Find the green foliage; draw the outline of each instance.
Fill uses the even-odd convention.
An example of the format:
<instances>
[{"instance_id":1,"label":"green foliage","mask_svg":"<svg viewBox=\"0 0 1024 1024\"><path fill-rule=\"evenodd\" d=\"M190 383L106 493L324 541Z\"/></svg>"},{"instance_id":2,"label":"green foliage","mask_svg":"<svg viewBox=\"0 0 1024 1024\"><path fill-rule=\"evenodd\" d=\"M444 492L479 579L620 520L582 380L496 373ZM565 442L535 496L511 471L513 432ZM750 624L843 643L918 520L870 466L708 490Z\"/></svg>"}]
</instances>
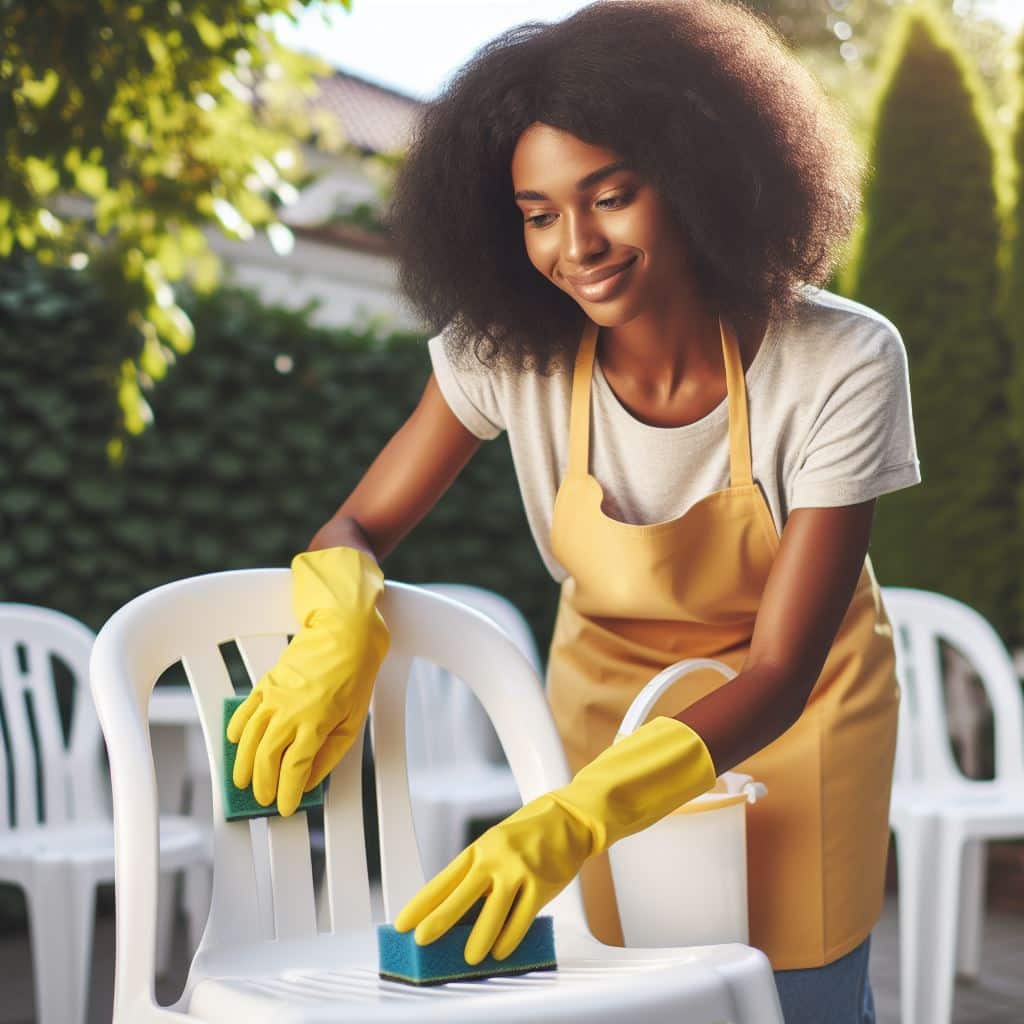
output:
<instances>
[{"instance_id":1,"label":"green foliage","mask_svg":"<svg viewBox=\"0 0 1024 1024\"><path fill-rule=\"evenodd\" d=\"M925 3L943 12L946 21L991 91L996 102L1001 104L1004 94L1003 58L1009 46L1010 34L985 8L986 0L741 0L747 6L768 19L796 51L801 62L850 115L857 138L867 138L871 115L871 101L878 62L893 29L893 18L905 12L907 7Z\"/></svg>"},{"instance_id":2,"label":"green foliage","mask_svg":"<svg viewBox=\"0 0 1024 1024\"><path fill-rule=\"evenodd\" d=\"M1013 439L1019 451L1024 451L1024 198L1022 186L1024 182L1024 31L1018 37L1015 54L1016 78L1015 118L1011 141L1015 179L1011 186L1016 198L1008 222L1010 255L1000 307L1002 323L1009 336L1013 354L1013 369L1009 390L1010 425ZM1019 510L1024 510L1024 479L1018 477L1016 484L1016 496ZM1018 621L1024 622L1024 587L1022 587L1017 606ZM1024 523L1019 517L1016 523L1018 532L1024 533Z\"/></svg>"},{"instance_id":3,"label":"green foliage","mask_svg":"<svg viewBox=\"0 0 1024 1024\"><path fill-rule=\"evenodd\" d=\"M939 18L924 10L901 17L887 59L877 109L871 162L875 172L865 195L865 219L854 262L854 297L887 315L901 332L908 353L915 425L924 485L890 495L880 507L871 550L882 582L940 590L972 605L993 622L1007 640L1019 642L1022 631L1013 607L1017 598L1020 549L1013 490L1019 456L1010 438L1005 387L1010 368L1009 343L997 315L1001 231L991 119L975 74Z\"/></svg>"},{"instance_id":4,"label":"green foliage","mask_svg":"<svg viewBox=\"0 0 1024 1024\"><path fill-rule=\"evenodd\" d=\"M129 443L121 466L112 466L103 454L103 442L116 415L117 366L133 339L100 300L86 273L43 267L26 257L0 265L0 403L11 429L0 432L0 560L4 585L0 598L57 607L97 629L123 602L171 579L232 568L288 565L348 494L418 401L431 367L420 335L402 333L387 337L311 327L306 314L265 307L249 293L229 288L185 301L200 341L195 351L177 360L151 394L154 424ZM526 614L544 651L549 640L557 594L530 536L506 439L485 444L435 508L383 563L388 578L411 582L460 581L487 587L509 596Z\"/></svg>"},{"instance_id":5,"label":"green foliage","mask_svg":"<svg viewBox=\"0 0 1024 1024\"><path fill-rule=\"evenodd\" d=\"M79 267L99 261L105 269L96 279L127 316L136 339L118 370L120 414L110 452L117 459L123 452L123 435L141 433L149 416L141 386L162 376L174 355L190 350L193 327L176 300L172 284L189 276L199 289L216 284L219 265L200 228L214 223L233 236L249 239L257 228L276 224L276 208L294 194L291 178L302 171L295 143L317 131L329 146L338 143L332 121L308 113L314 72L327 70L320 62L281 49L266 27L268 16L310 4L309 0L175 0L163 4L124 0L39 0L31 5L7 0L0 5L4 53L0 63L0 118L4 153L0 165L0 258L19 248L35 251L42 262Z\"/></svg>"}]
</instances>

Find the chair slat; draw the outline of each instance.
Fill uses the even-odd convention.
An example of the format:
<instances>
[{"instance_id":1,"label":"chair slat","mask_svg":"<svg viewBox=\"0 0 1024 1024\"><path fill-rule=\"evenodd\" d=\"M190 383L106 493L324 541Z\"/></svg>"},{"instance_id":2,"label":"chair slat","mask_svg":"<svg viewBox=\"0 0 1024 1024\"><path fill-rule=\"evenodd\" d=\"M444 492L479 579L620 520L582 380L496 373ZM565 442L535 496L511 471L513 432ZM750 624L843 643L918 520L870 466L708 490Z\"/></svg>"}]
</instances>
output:
<instances>
[{"instance_id":1,"label":"chair slat","mask_svg":"<svg viewBox=\"0 0 1024 1024\"><path fill-rule=\"evenodd\" d=\"M308 824L306 812L297 812L287 818L273 817L267 820L271 875L273 885L274 917L276 938L280 940L312 936L317 932Z\"/></svg>"},{"instance_id":2,"label":"chair slat","mask_svg":"<svg viewBox=\"0 0 1024 1024\"><path fill-rule=\"evenodd\" d=\"M219 865L230 865L230 870L214 871L211 908L205 941L212 944L246 943L257 937L272 937L262 926L257 897L257 879L247 821L227 822L224 816L224 801L221 780L223 776L223 747L220 733L223 716L223 699L234 694L229 674L220 652L215 646L185 649L181 660L197 703L209 761L212 795L215 862Z\"/></svg>"},{"instance_id":3,"label":"chair slat","mask_svg":"<svg viewBox=\"0 0 1024 1024\"><path fill-rule=\"evenodd\" d=\"M317 932L307 816L300 811L287 819L270 817L266 823L270 877L268 881L272 894L273 920L276 937L280 939L308 936ZM275 664L287 646L286 638L281 635L255 635L235 638L235 642L253 686ZM253 829L253 843L257 842L259 833Z\"/></svg>"},{"instance_id":4,"label":"chair slat","mask_svg":"<svg viewBox=\"0 0 1024 1024\"><path fill-rule=\"evenodd\" d=\"M374 757L381 864L382 886L386 920L391 920L425 882L417 844L409 791L405 739L405 713L408 681L413 660L393 649L383 663L375 686L371 712L372 741L375 753Z\"/></svg>"},{"instance_id":5,"label":"chair slat","mask_svg":"<svg viewBox=\"0 0 1024 1024\"><path fill-rule=\"evenodd\" d=\"M16 646L21 641L17 633L8 633L0 644L0 688L2 694L8 749L13 771L13 821L18 827L34 826L38 820L35 755L31 740L31 731L23 695L26 687L26 680L18 662Z\"/></svg>"},{"instance_id":6,"label":"chair slat","mask_svg":"<svg viewBox=\"0 0 1024 1024\"><path fill-rule=\"evenodd\" d=\"M38 642L28 644L28 661L27 690L30 695L38 750L40 759L45 818L48 823L64 823L75 817L71 801L68 756L63 739L52 663L46 648Z\"/></svg>"},{"instance_id":7,"label":"chair slat","mask_svg":"<svg viewBox=\"0 0 1024 1024\"><path fill-rule=\"evenodd\" d=\"M331 775L324 810L325 849L327 900L332 931L336 932L367 927L373 922L362 810L362 771L364 731Z\"/></svg>"}]
</instances>

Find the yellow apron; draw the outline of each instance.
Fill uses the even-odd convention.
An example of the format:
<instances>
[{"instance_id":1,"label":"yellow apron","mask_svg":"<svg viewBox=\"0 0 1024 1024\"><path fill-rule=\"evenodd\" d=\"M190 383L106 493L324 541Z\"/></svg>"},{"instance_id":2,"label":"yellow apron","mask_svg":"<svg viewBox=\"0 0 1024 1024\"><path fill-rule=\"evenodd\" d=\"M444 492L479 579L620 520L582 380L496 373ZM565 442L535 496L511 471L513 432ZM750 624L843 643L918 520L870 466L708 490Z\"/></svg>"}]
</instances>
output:
<instances>
[{"instance_id":1,"label":"yellow apron","mask_svg":"<svg viewBox=\"0 0 1024 1024\"><path fill-rule=\"evenodd\" d=\"M654 674L681 658L715 657L739 672L747 655L761 596L780 542L770 510L752 472L745 376L733 328L720 322L728 395L731 486L706 496L677 519L646 525L625 524L602 513L602 486L588 473L591 381L599 326L588 319L576 356L572 386L568 466L554 503L551 537L552 552L569 574L562 585L547 672L547 695L573 774L610 745L629 704ZM747 808L750 944L765 951L775 970L818 967L838 959L865 939L882 911L888 838L888 813L899 703L892 635L870 560L867 556L852 599L802 716L785 734L734 768L766 783L768 796ZM622 946L622 936L606 853L587 862L581 875L588 921L596 938ZM660 699L652 713L674 715L727 682L718 672L690 673Z\"/></svg>"}]
</instances>

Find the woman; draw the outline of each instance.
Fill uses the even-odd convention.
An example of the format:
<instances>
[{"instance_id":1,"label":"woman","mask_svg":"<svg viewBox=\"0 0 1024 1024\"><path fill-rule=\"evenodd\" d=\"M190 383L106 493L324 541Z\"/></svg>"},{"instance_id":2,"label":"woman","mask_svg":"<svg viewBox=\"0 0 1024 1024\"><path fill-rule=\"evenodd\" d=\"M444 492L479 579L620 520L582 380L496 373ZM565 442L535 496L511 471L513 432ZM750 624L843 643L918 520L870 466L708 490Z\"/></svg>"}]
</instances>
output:
<instances>
[{"instance_id":1,"label":"woman","mask_svg":"<svg viewBox=\"0 0 1024 1024\"><path fill-rule=\"evenodd\" d=\"M507 429L531 530L561 595L548 665L547 694L575 778L489 829L414 897L394 922L424 944L442 935L483 895L484 903L465 950L470 962L511 953L542 906L580 872L590 928L603 942L622 943L605 849L611 843L654 822L734 768L767 783L769 797L748 809L750 942L770 956L788 1022L874 1020L867 966L870 932L882 907L898 699L891 632L867 551L876 497L919 482L905 352L896 327L872 309L822 290L858 215L862 166L843 122L771 28L743 9L714 0L600 0L561 22L522 24L481 49L426 109L397 184L391 215L402 288L436 332L428 344L433 370L418 407L293 566L296 607L303 629L232 720L228 737L240 741L235 780L285 813L337 763L361 728L388 632L374 604L384 581L378 564L444 493L482 441ZM638 690L663 667L685 657L715 657L737 670L735 679L697 673L665 695L649 722L613 747L616 728Z\"/></svg>"}]
</instances>

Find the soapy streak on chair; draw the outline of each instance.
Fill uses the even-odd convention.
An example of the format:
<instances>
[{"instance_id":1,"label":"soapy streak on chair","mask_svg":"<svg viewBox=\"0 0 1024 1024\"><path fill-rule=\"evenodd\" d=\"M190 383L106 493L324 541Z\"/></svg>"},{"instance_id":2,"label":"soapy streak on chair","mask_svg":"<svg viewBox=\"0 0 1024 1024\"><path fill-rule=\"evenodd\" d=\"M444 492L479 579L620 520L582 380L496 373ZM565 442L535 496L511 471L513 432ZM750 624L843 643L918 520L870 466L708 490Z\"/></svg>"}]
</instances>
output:
<instances>
[{"instance_id":1,"label":"soapy streak on chair","mask_svg":"<svg viewBox=\"0 0 1024 1024\"><path fill-rule=\"evenodd\" d=\"M288 569L241 570L181 580L142 595L118 611L101 630L94 647L90 677L111 759L118 858L114 1021L118 1024L243 1019L249 1024L289 1021L508 1021L557 1016L561 1021L618 1022L631 1012L651 1022L783 1024L770 964L762 952L739 944L673 949L624 949L602 946L586 929L578 880L545 907L554 919L559 971L417 990L379 979L362 826L360 741L333 772L324 808L329 931L317 933L306 815L264 820L270 864L270 906L255 905L254 822L223 822L220 789L214 786L214 875L211 911L181 999L171 1009L153 1003L156 891L155 784L145 733L147 697L158 675L182 658L199 706L213 778L219 778L221 702L233 689L217 645L235 639L252 680L272 666L297 626L291 613ZM416 848L405 756L406 686L413 657L432 660L469 684L490 716L526 801L568 781L567 764L536 674L516 646L489 618L446 597L412 586L388 581L379 606L391 630L391 648L376 681L370 721L374 747L384 906L389 921L425 881Z\"/></svg>"},{"instance_id":2,"label":"soapy streak on chair","mask_svg":"<svg viewBox=\"0 0 1024 1024\"><path fill-rule=\"evenodd\" d=\"M881 594L893 627L901 689L900 728L890 821L896 833L900 888L901 999L904 1024L947 1024L951 1020L955 972L975 980L979 973L985 898L986 840L1024 836L1024 700L1012 660L997 633L984 618L968 606L944 595L910 588L885 587ZM952 754L943 691L939 639L955 647L976 669L993 709L995 729L995 779L971 781L961 773Z\"/></svg>"},{"instance_id":3,"label":"soapy streak on chair","mask_svg":"<svg viewBox=\"0 0 1024 1024\"><path fill-rule=\"evenodd\" d=\"M29 925L38 1024L83 1024L86 1018L96 885L114 881L114 838L106 803L99 728L87 686L89 656L95 636L88 627L60 611L23 604L0 603L0 695L2 699L4 733L0 747L0 881L13 883L24 889ZM160 867L169 873L206 857L201 830L187 818L160 817ZM70 732L65 746L51 659L56 656L73 674ZM40 773L41 791L37 791L36 768ZM24 670L17 648L24 649ZM8 757L14 774L8 779Z\"/></svg>"}]
</instances>

